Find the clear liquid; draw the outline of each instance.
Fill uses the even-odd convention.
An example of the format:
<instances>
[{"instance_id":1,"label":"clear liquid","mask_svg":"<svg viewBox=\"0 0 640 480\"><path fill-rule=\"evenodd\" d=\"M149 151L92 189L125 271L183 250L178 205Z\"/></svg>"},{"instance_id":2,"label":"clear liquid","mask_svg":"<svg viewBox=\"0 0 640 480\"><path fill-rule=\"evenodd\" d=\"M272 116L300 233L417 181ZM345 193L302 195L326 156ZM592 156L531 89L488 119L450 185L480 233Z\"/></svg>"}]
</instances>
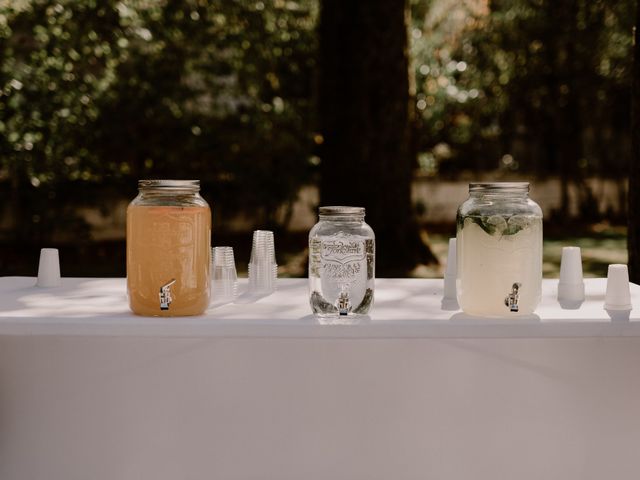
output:
<instances>
[{"instance_id":1,"label":"clear liquid","mask_svg":"<svg viewBox=\"0 0 640 480\"><path fill-rule=\"evenodd\" d=\"M197 315L203 313L209 305L211 220L210 208L204 206L192 207L130 205L127 211L127 283L130 307L135 314L147 316L178 316ZM162 303L161 288L172 281L176 281L167 288L171 301Z\"/></svg>"},{"instance_id":2,"label":"clear liquid","mask_svg":"<svg viewBox=\"0 0 640 480\"><path fill-rule=\"evenodd\" d=\"M350 317L367 314L373 304L375 247L373 239L341 232L335 235L314 237L310 241L309 274L310 302L312 310L315 314L321 317Z\"/></svg>"},{"instance_id":3,"label":"clear liquid","mask_svg":"<svg viewBox=\"0 0 640 480\"><path fill-rule=\"evenodd\" d=\"M477 223L477 219L468 217L457 233L457 289L458 303L464 312L473 315L496 317L507 317L527 315L533 313L541 298L542 264L542 220L538 217L526 217L525 226L516 233L503 234L499 231L488 233ZM518 291L517 311L512 310L505 302L515 283L520 284Z\"/></svg>"}]
</instances>

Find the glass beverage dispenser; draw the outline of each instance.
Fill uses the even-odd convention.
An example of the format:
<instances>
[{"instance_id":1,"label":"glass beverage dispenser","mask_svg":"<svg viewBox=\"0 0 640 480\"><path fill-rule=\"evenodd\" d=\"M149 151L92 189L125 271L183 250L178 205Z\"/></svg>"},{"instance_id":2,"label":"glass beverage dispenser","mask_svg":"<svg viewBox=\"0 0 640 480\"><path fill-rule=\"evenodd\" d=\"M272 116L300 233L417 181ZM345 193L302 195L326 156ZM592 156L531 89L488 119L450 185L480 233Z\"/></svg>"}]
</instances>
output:
<instances>
[{"instance_id":1,"label":"glass beverage dispenser","mask_svg":"<svg viewBox=\"0 0 640 480\"><path fill-rule=\"evenodd\" d=\"M182 316L202 314L210 303L210 275L211 213L208 203L199 195L200 185L199 180L139 180L139 195L129 205L127 211L127 286L130 308L135 314L147 316Z\"/></svg>"}]
</instances>

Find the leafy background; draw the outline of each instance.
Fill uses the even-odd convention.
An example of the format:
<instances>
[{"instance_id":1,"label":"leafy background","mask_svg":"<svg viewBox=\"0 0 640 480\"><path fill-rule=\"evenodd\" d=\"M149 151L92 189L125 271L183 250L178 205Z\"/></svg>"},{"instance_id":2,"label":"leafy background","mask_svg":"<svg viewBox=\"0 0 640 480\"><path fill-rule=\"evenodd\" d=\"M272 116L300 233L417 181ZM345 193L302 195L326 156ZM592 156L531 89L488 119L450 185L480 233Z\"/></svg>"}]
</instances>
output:
<instances>
[{"instance_id":1,"label":"leafy background","mask_svg":"<svg viewBox=\"0 0 640 480\"><path fill-rule=\"evenodd\" d=\"M316 97L319 0L223 0L219 2L192 0L0 0L0 196L1 202L0 239L8 252L32 252L47 241L67 244L89 263L80 273L91 274L91 251L98 247L106 258L122 247L97 246L79 208L96 205L107 214L118 200L133 198L138 178L162 177L201 178L208 200L216 204L218 226L224 235L225 219L244 214L248 230L254 225L285 231L301 186L317 183L318 147L323 140L318 130ZM630 156L629 116L634 1L568 0L410 0L408 7L412 92L415 111L416 176L466 181L471 172L494 172L496 176L523 175L533 178L559 177L563 201L554 219L560 235L568 213L568 186L579 189L579 221L582 226L601 222L624 223L624 210L603 213L597 209L597 192L586 179L612 178L620 184L620 206L624 205L626 172ZM20 265L19 257L0 259L4 272L27 272L32 265ZM98 273L121 274L121 268L107 268ZM302 241L295 240L291 250L301 249Z\"/></svg>"}]
</instances>

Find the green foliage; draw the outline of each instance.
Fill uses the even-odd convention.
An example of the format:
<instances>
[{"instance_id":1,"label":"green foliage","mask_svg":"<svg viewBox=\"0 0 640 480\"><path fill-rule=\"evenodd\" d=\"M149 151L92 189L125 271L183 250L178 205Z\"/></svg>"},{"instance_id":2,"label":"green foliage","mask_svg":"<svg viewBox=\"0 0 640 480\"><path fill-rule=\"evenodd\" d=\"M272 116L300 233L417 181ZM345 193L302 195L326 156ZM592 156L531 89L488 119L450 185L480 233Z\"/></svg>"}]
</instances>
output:
<instances>
[{"instance_id":1,"label":"green foliage","mask_svg":"<svg viewBox=\"0 0 640 480\"><path fill-rule=\"evenodd\" d=\"M417 111L422 124L419 148L430 155L422 157L432 173L466 169L490 169L521 170L542 175L569 172L577 178L588 174L617 175L625 168L628 156L631 53L634 1L607 2L603 0L506 0L494 1L412 0L413 23L412 27L413 47L417 92Z\"/></svg>"},{"instance_id":2,"label":"green foliage","mask_svg":"<svg viewBox=\"0 0 640 480\"><path fill-rule=\"evenodd\" d=\"M317 0L0 0L0 198L20 224L16 230L20 239L41 239L56 229L80 225L72 213L79 196L106 203L105 194L132 196L136 179L154 177L201 178L207 198L215 204L217 219L239 211L253 212L263 224L283 222L279 207L293 203L300 185L311 179L315 125L314 91ZM416 95L418 161L423 171L433 175L456 174L465 169L518 170L540 174L620 175L629 151L629 94L634 1L574 0L410 0L412 19L409 31Z\"/></svg>"},{"instance_id":3,"label":"green foliage","mask_svg":"<svg viewBox=\"0 0 640 480\"><path fill-rule=\"evenodd\" d=\"M125 56L117 41L123 30L116 11L90 2L30 2L16 7L7 7L1 14L4 27L1 43L0 83L2 87L0 109L0 128L3 134L3 141L1 145L2 165L11 171L16 180L29 182L35 187L51 182L82 179L87 180L100 173L100 159L90 147L88 139L101 113L99 106L103 99L108 96L116 78L116 70Z\"/></svg>"},{"instance_id":4,"label":"green foliage","mask_svg":"<svg viewBox=\"0 0 640 480\"><path fill-rule=\"evenodd\" d=\"M309 179L314 119L312 110L316 6L312 0L239 1L169 0L136 1L96 0L33 0L0 4L0 177L11 180L14 201L25 190L29 192L21 204L34 206L25 218L33 218L38 202L28 200L38 196L50 199L49 210L61 206L61 190L85 183L112 185L130 192L139 177L201 178L209 199L224 204L224 213L244 208L264 212L263 222L276 221L272 213L283 203L292 202L301 183Z\"/></svg>"}]
</instances>

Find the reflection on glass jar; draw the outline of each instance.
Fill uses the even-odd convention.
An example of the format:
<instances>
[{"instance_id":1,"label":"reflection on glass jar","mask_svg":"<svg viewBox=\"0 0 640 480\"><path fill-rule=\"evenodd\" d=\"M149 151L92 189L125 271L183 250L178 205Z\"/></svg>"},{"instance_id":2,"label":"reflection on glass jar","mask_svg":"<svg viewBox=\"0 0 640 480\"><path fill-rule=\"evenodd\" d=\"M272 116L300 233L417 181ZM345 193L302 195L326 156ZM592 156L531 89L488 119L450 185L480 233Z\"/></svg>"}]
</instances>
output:
<instances>
[{"instance_id":1,"label":"reflection on glass jar","mask_svg":"<svg viewBox=\"0 0 640 480\"><path fill-rule=\"evenodd\" d=\"M524 182L472 183L469 188L470 196L457 211L457 295L460 306L464 312L473 315L507 317L532 314L541 299L542 267L542 213L540 207L528 197L529 184Z\"/></svg>"},{"instance_id":2,"label":"reflection on glass jar","mask_svg":"<svg viewBox=\"0 0 640 480\"><path fill-rule=\"evenodd\" d=\"M157 180L140 180L139 185L139 194L130 204L127 210L127 283L130 307L135 314L150 316L176 316L197 315L203 313L209 305L209 283L211 228L211 212L207 203L199 194L199 181Z\"/></svg>"},{"instance_id":3,"label":"reflection on glass jar","mask_svg":"<svg viewBox=\"0 0 640 480\"><path fill-rule=\"evenodd\" d=\"M319 212L319 221L311 230L309 236L309 278L310 302L313 313L321 317L350 317L367 314L373 304L375 269L375 239L373 231L364 221L365 209L358 207L335 206L337 207L320 207Z\"/></svg>"}]
</instances>

